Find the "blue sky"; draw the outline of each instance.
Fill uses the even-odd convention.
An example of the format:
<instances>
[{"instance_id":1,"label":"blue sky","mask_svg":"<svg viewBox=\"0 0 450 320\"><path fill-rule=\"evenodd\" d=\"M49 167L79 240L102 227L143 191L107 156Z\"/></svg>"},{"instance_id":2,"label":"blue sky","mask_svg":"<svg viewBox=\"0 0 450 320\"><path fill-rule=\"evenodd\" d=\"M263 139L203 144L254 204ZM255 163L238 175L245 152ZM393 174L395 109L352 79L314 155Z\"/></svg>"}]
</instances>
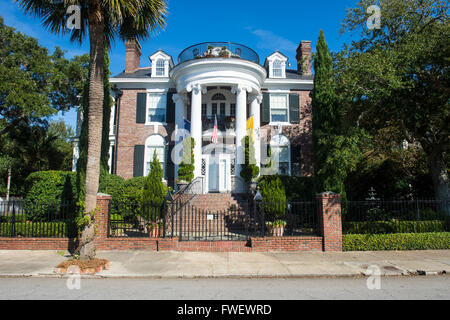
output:
<instances>
[{"instance_id":1,"label":"blue sky","mask_svg":"<svg viewBox=\"0 0 450 320\"><path fill-rule=\"evenodd\" d=\"M346 14L346 9L355 6L357 0L273 1L262 0L258 1L229 0L225 1L205 0L190 1L182 0L168 0L169 12L166 28L145 41L141 43L143 55L140 62L142 67L150 66L149 56L160 48L171 55L176 63L178 55L184 48L197 43L209 41L228 41L243 44L255 50L259 55L262 64L267 56L277 49L288 57L293 69L296 65L296 48L301 40L312 40L314 52L320 29L324 30L330 50L335 51L339 50L344 42L348 42L348 35L339 35L340 25ZM89 47L87 39L83 45L71 43L68 36L58 36L50 33L42 27L40 20L24 15L13 0L0 0L1 6L0 14L4 19L6 24L30 36L37 38L40 44L52 51L55 45L67 50L67 58L89 52ZM110 69L113 74L119 73L124 69L125 61L125 48L123 43L119 40L113 44L110 54L111 64ZM76 116L73 110L57 117L62 117L70 126L75 126Z\"/></svg>"}]
</instances>

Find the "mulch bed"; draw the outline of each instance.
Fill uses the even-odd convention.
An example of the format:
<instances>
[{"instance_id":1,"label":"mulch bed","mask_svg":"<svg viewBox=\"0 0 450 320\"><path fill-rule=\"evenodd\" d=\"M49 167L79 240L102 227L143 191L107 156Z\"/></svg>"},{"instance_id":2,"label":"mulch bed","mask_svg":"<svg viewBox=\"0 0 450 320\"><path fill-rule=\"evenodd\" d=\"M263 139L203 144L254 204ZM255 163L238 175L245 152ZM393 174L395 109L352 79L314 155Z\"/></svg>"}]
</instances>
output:
<instances>
[{"instance_id":1,"label":"mulch bed","mask_svg":"<svg viewBox=\"0 0 450 320\"><path fill-rule=\"evenodd\" d=\"M95 258L90 260L77 260L75 259L66 261L59 264L55 267L54 272L57 273L66 274L69 267L73 266L77 266L80 270L80 274L93 274L109 269L110 262L105 259L101 259Z\"/></svg>"}]
</instances>

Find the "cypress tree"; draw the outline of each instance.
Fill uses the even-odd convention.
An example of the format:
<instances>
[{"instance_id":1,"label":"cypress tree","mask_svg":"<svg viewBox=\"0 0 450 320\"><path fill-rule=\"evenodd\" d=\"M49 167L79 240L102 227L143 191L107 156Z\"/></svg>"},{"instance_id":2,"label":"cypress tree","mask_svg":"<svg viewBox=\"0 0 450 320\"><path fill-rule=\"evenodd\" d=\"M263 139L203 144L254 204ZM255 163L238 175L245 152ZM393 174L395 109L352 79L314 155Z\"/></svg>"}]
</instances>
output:
<instances>
[{"instance_id":1,"label":"cypress tree","mask_svg":"<svg viewBox=\"0 0 450 320\"><path fill-rule=\"evenodd\" d=\"M155 150L152 161L150 165L150 171L148 175L145 180L144 188L143 192L144 210L146 217L147 221L156 221L162 217L162 212L164 200L167 193L167 189L162 181L163 175L163 171Z\"/></svg>"},{"instance_id":2,"label":"cypress tree","mask_svg":"<svg viewBox=\"0 0 450 320\"><path fill-rule=\"evenodd\" d=\"M325 40L323 31L321 29L317 45L314 60L314 69L315 73L314 80L314 88L312 92L312 134L314 150L315 192L331 191L339 193L343 193L343 181L341 181L332 168L327 165L327 160L330 150L330 137L339 133L339 129L340 123L337 108L334 79L333 74L332 58L329 52L328 46Z\"/></svg>"}]
</instances>

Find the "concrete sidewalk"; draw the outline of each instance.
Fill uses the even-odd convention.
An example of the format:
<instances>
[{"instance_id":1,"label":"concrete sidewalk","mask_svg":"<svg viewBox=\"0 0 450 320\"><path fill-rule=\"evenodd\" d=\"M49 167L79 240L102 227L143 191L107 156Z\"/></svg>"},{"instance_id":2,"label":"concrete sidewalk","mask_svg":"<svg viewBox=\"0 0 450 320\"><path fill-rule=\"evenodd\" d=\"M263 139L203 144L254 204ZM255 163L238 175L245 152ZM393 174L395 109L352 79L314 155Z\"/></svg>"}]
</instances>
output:
<instances>
[{"instance_id":1,"label":"concrete sidewalk","mask_svg":"<svg viewBox=\"0 0 450 320\"><path fill-rule=\"evenodd\" d=\"M158 278L198 278L261 277L267 278L276 277L308 277L323 276L338 277L367 275L368 266L377 266L383 276L388 276L450 273L450 249L440 251L390 251L368 252L338 252L260 253L215 253L169 252L122 251L110 251L98 252L97 257L110 260L111 264L110 269L89 277L124 277L131 278L135 277ZM54 266L67 259L54 251L0 251L0 277L21 276L61 276L53 273Z\"/></svg>"}]
</instances>

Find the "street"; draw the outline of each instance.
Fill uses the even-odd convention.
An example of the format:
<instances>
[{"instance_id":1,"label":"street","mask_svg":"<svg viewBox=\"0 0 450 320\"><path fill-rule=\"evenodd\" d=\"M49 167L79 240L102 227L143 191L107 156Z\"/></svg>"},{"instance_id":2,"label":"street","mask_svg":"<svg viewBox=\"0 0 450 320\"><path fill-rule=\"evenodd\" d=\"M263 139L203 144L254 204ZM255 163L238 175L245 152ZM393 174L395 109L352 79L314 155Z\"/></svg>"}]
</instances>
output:
<instances>
[{"instance_id":1,"label":"street","mask_svg":"<svg viewBox=\"0 0 450 320\"><path fill-rule=\"evenodd\" d=\"M67 282L69 278L42 278L38 277L18 278L0 278L0 299L44 299L138 299L179 300L183 299L196 300L282 300L339 299L349 300L420 299L450 299L450 276L443 276L425 276L381 277L380 290L369 290L367 286L367 278L359 277L335 278L265 279L128 279L119 278L97 279L80 278L80 289L68 289ZM69 286L76 287L76 281L72 281Z\"/></svg>"}]
</instances>

